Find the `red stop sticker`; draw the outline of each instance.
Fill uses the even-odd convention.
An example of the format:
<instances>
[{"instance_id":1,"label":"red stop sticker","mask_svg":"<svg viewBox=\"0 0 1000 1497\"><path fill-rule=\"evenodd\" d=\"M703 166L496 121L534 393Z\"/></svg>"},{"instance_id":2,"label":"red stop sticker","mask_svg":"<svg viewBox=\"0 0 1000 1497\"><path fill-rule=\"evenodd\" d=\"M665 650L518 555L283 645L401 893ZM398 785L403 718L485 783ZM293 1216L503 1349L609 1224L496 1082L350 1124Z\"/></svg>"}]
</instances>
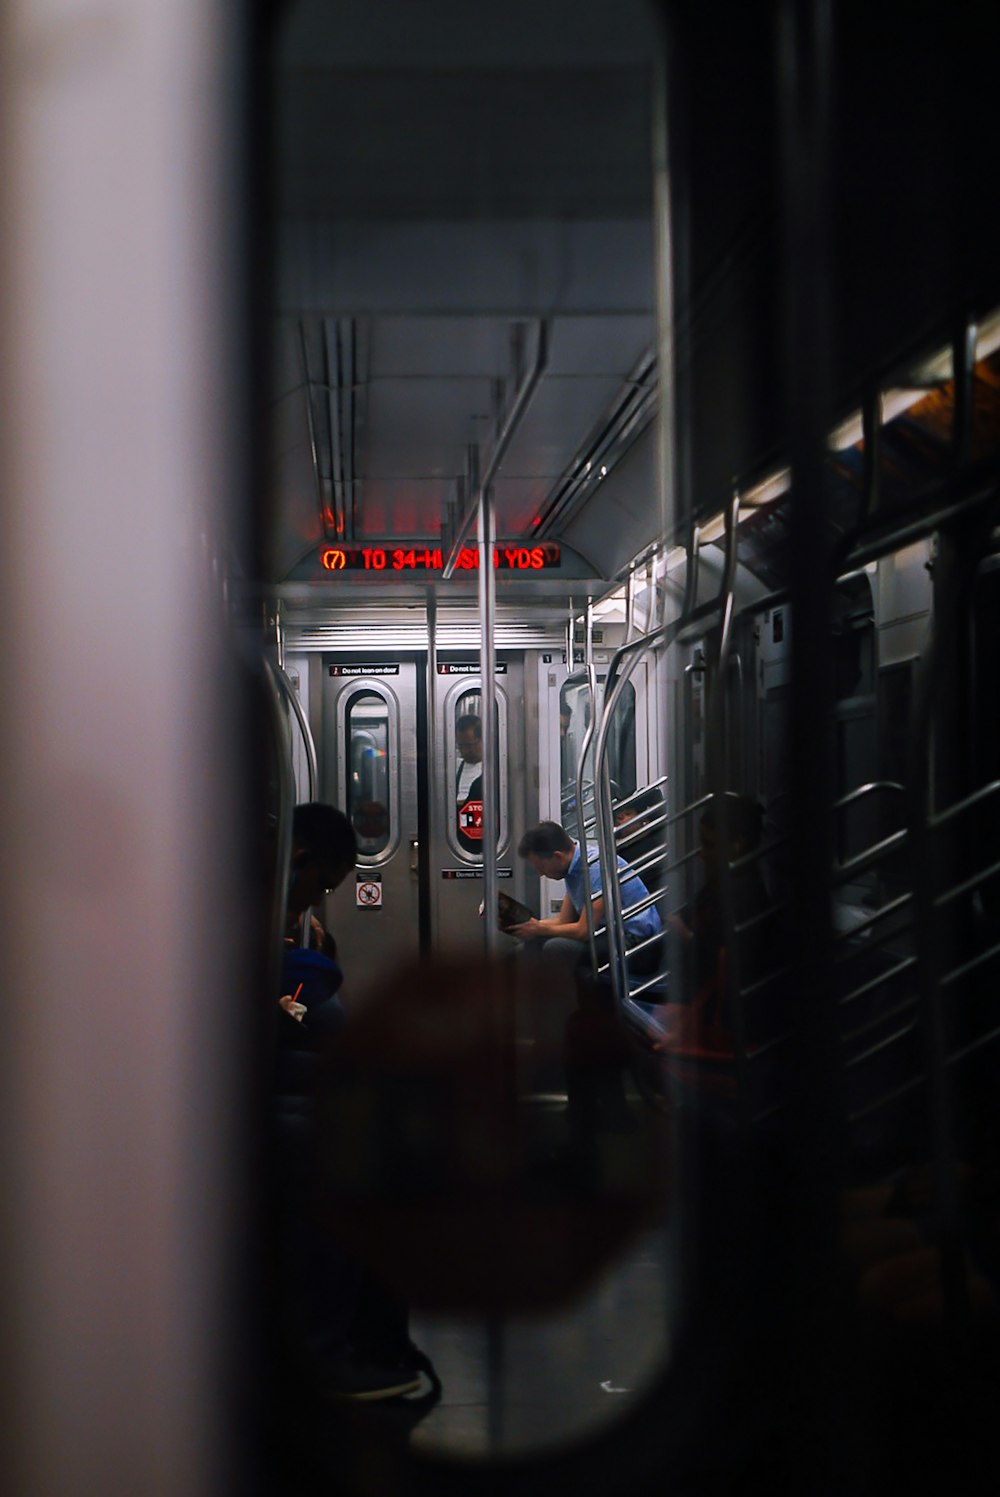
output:
<instances>
[{"instance_id":1,"label":"red stop sticker","mask_svg":"<svg viewBox=\"0 0 1000 1497\"><path fill-rule=\"evenodd\" d=\"M468 801L458 808L458 829L465 837L481 841L483 833L483 802L477 799Z\"/></svg>"}]
</instances>

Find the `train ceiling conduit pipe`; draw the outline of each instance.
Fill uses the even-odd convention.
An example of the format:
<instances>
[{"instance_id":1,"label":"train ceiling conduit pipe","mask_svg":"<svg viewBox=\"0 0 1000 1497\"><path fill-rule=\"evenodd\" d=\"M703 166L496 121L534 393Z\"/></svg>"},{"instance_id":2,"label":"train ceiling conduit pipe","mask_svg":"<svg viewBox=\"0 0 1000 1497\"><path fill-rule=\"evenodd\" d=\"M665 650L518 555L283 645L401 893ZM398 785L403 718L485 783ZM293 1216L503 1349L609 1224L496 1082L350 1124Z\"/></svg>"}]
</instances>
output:
<instances>
[{"instance_id":1,"label":"train ceiling conduit pipe","mask_svg":"<svg viewBox=\"0 0 1000 1497\"><path fill-rule=\"evenodd\" d=\"M316 436L312 396L313 383L310 378L306 332L304 319L300 319L299 326L300 343L305 391L307 426L310 453L316 484L316 498L319 520L322 534L328 533L327 511Z\"/></svg>"},{"instance_id":2,"label":"train ceiling conduit pipe","mask_svg":"<svg viewBox=\"0 0 1000 1497\"><path fill-rule=\"evenodd\" d=\"M507 448L548 364L550 325L548 320L542 320L539 324L534 362L518 389L509 412L501 427L485 470L474 485L458 524L442 573L442 581L446 581L452 576L464 538L482 503L483 493L490 485L499 467Z\"/></svg>"},{"instance_id":3,"label":"train ceiling conduit pipe","mask_svg":"<svg viewBox=\"0 0 1000 1497\"><path fill-rule=\"evenodd\" d=\"M353 318L336 319L334 331L334 363L333 377L326 386L330 440L330 481L335 533L349 540L355 539L354 506L354 444L356 392L359 385L357 369L356 324ZM323 324L323 339L328 370L331 366L329 327L325 318Z\"/></svg>"},{"instance_id":4,"label":"train ceiling conduit pipe","mask_svg":"<svg viewBox=\"0 0 1000 1497\"><path fill-rule=\"evenodd\" d=\"M599 430L588 439L550 491L539 511L539 523L534 527L533 535L539 539L551 536L558 530L564 533L588 500L593 497L599 486L642 433L657 413L658 391L655 354L646 353L626 379L625 386Z\"/></svg>"}]
</instances>

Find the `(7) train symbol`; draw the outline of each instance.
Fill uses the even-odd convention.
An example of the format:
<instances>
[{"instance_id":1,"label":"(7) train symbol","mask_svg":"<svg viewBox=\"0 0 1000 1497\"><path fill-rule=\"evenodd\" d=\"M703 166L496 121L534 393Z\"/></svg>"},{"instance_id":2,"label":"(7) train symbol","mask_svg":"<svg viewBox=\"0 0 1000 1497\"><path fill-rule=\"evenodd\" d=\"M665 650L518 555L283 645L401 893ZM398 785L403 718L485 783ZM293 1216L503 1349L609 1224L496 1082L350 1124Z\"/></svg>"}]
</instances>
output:
<instances>
[{"instance_id":1,"label":"(7) train symbol","mask_svg":"<svg viewBox=\"0 0 1000 1497\"><path fill-rule=\"evenodd\" d=\"M340 547L326 547L322 553L321 560L323 567L327 570L344 570L347 562L346 552Z\"/></svg>"}]
</instances>

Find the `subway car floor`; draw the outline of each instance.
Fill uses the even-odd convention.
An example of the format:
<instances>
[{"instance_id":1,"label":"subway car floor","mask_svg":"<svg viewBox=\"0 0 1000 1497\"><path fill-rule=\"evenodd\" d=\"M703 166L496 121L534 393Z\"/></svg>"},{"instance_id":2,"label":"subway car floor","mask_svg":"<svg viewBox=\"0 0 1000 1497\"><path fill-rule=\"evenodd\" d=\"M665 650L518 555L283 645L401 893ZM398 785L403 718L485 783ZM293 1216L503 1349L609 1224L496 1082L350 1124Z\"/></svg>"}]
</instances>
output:
<instances>
[{"instance_id":1,"label":"subway car floor","mask_svg":"<svg viewBox=\"0 0 1000 1497\"><path fill-rule=\"evenodd\" d=\"M555 1451L598 1433L655 1379L669 1353L670 1247L668 1223L662 1216L647 1223L579 1295L566 1304L539 1312L496 1316L414 1313L411 1323L413 1340L432 1360L442 1383L441 1398L413 1425L409 1445L417 1454L475 1460ZM556 1149L566 1136L565 1095L554 1092L521 1099L532 1115L532 1132ZM629 1157L653 1117L641 1099L632 1091L628 1100L638 1125L636 1135L610 1140L611 1151Z\"/></svg>"},{"instance_id":2,"label":"subway car floor","mask_svg":"<svg viewBox=\"0 0 1000 1497\"><path fill-rule=\"evenodd\" d=\"M665 1231L658 1229L645 1234L576 1305L546 1315L506 1317L494 1328L481 1319L418 1317L412 1326L416 1342L432 1358L442 1382L442 1398L413 1430L410 1445L419 1452L466 1458L506 1456L551 1450L598 1432L652 1381L669 1351Z\"/></svg>"}]
</instances>

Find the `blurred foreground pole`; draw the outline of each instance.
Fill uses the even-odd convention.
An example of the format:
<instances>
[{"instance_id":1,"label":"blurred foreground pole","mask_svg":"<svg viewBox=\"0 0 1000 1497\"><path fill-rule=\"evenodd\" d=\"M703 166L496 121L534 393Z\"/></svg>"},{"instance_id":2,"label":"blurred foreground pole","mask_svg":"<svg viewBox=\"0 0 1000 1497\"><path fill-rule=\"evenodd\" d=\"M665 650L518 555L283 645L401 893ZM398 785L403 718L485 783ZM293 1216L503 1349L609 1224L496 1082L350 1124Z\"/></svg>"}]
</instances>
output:
<instances>
[{"instance_id":1,"label":"blurred foreground pole","mask_svg":"<svg viewBox=\"0 0 1000 1497\"><path fill-rule=\"evenodd\" d=\"M239 1175L232 1140L239 1011L239 766L230 732L222 599L228 500L234 488L236 232L234 44L218 0L10 1L0 14L0 325L0 466L5 522L0 568L6 623L0 678L0 845L4 848L0 947L5 1013L0 1102L3 1237L0 1489L16 1496L198 1497L233 1481L227 1355L235 1321L228 1309Z\"/></svg>"}]
</instances>

